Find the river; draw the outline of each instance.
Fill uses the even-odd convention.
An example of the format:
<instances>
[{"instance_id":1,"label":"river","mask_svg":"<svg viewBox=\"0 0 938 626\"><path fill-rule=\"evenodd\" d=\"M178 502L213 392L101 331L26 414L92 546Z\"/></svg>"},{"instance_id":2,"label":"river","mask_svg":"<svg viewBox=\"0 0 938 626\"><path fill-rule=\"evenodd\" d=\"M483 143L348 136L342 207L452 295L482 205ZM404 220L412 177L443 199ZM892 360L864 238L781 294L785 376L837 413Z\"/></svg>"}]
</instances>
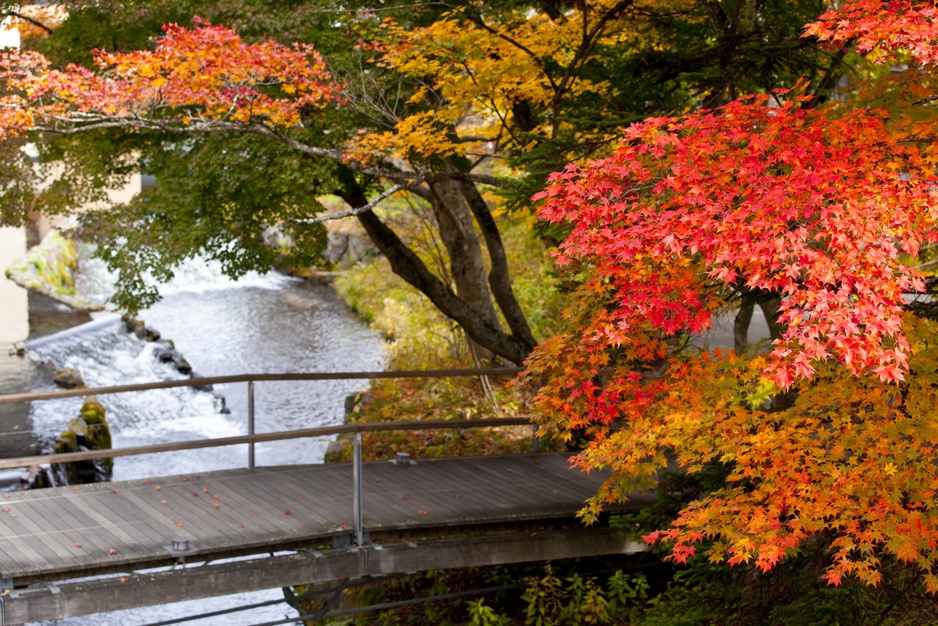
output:
<instances>
[{"instance_id":1,"label":"river","mask_svg":"<svg viewBox=\"0 0 938 626\"><path fill-rule=\"evenodd\" d=\"M233 283L208 264L196 262L187 265L172 283L160 289L164 299L138 316L174 343L199 376L213 376L242 373L371 371L383 369L382 339L354 316L327 285L276 275L250 275ZM116 447L246 434L246 384L218 386L211 392L180 389L105 396L99 399L105 407ZM27 344L31 360L50 360L57 368L77 367L90 387L182 378L171 365L159 363L153 354L155 346L126 333L117 317L103 313L88 325ZM345 397L364 388L363 381L319 381L313 382L257 383L255 390L256 431L262 432L342 423ZM228 447L114 459L114 480L244 467L247 461L247 448ZM136 626L244 605L283 600L280 589L262 592L71 619L54 623L71 626ZM69 417L77 414L81 399L34 403L29 414L34 442L46 449ZM329 441L308 439L257 445L257 465L321 462ZM256 624L284 619L297 614L283 602L247 612L184 622L203 625ZM86 278L84 289L92 296L104 283ZM35 390L53 389L48 382L38 383L34 372L30 381Z\"/></svg>"}]
</instances>

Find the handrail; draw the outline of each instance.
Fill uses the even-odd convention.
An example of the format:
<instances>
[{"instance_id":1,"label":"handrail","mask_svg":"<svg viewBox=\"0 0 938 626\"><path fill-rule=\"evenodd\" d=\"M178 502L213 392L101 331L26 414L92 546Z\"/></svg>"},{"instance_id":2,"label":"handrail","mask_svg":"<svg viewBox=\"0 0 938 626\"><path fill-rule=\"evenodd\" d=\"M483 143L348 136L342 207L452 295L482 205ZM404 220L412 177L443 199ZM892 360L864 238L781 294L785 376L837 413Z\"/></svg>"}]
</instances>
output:
<instances>
[{"instance_id":1,"label":"handrail","mask_svg":"<svg viewBox=\"0 0 938 626\"><path fill-rule=\"evenodd\" d=\"M64 463L116 457L248 444L248 467L254 469L254 443L350 433L354 435L353 448L353 500L354 542L361 547L366 541L362 520L362 433L401 430L455 429L518 425L535 425L534 449L537 453L537 426L530 416L448 421L444 420L366 423L350 423L334 426L265 433L254 433L254 383L260 381L295 381L422 378L515 375L521 372L521 368L481 368L473 369L419 370L366 372L253 374L188 379L118 386L76 389L50 392L13 394L0 396L1 404L170 388L246 382L248 391L247 435L102 450L89 450L69 453L0 459L0 470L52 463Z\"/></svg>"},{"instance_id":2,"label":"handrail","mask_svg":"<svg viewBox=\"0 0 938 626\"><path fill-rule=\"evenodd\" d=\"M447 429L461 429L500 426L525 425L533 425L531 416L520 417L485 418L470 420L438 420L366 423L351 423L333 426L208 439L111 449L91 450L67 453L0 459L0 469L9 469L51 463L62 463L147 454L256 443L340 434L375 432Z\"/></svg>"},{"instance_id":3,"label":"handrail","mask_svg":"<svg viewBox=\"0 0 938 626\"><path fill-rule=\"evenodd\" d=\"M391 371L319 373L282 373L278 374L260 373L210 377L202 377L178 380L92 388L79 388L57 391L0 395L0 404L10 404L22 402L119 393L191 386L196 387L208 385L265 381L298 381L376 379L436 378L453 377L515 375L522 372L522 368L479 368L469 369L411 370Z\"/></svg>"}]
</instances>

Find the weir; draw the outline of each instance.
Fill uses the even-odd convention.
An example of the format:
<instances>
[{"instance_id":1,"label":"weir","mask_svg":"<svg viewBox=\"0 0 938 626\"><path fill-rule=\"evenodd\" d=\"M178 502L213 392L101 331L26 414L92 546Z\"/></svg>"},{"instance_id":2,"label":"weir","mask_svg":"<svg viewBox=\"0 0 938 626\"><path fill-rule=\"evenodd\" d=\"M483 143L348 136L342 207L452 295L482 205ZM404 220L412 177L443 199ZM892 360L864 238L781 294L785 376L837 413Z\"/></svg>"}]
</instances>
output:
<instances>
[{"instance_id":1,"label":"weir","mask_svg":"<svg viewBox=\"0 0 938 626\"><path fill-rule=\"evenodd\" d=\"M40 337L26 340L23 344L26 349L39 349L46 346L87 334L110 328L116 326L121 323L121 316L115 313L104 313L98 315L91 321Z\"/></svg>"}]
</instances>

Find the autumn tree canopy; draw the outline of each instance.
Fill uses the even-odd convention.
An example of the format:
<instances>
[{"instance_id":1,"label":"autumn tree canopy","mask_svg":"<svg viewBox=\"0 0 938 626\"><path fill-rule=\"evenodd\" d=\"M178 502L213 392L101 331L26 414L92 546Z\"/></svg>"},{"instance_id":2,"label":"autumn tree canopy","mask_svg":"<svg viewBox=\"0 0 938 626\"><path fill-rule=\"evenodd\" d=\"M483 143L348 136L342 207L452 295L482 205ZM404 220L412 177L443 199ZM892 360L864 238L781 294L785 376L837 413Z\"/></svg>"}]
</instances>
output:
<instances>
[{"instance_id":1,"label":"autumn tree canopy","mask_svg":"<svg viewBox=\"0 0 938 626\"><path fill-rule=\"evenodd\" d=\"M879 582L881 558L918 564L928 591L938 592L938 511L936 325L933 305L910 310L907 297L926 290L926 278L917 268L923 251L936 244L938 212L934 113L935 7L933 2L857 0L808 24L805 33L837 47L851 45L877 62L898 67L844 90L823 107L800 86L737 99L719 107L674 117L651 118L628 128L618 149L605 158L562 169L539 195L542 218L570 229L556 256L579 282L568 312L569 330L538 346L527 376L542 384L539 400L547 428L569 438L584 433L590 443L575 459L583 469L611 467L614 475L583 513L588 520L632 491L653 488L659 471L675 465L692 474L715 467L727 472L726 486L689 504L672 524L645 537L669 545L673 559L682 563L702 548L710 560L770 569L810 538L828 537L833 557L825 578L834 585L852 574L870 585ZM774 299L778 334L767 350L710 351L700 337L720 314L734 311L744 299Z\"/></svg>"},{"instance_id":2,"label":"autumn tree canopy","mask_svg":"<svg viewBox=\"0 0 938 626\"><path fill-rule=\"evenodd\" d=\"M938 592L936 474L935 322L906 307L906 294L927 287L915 264L934 242L934 3L905 0L857 0L819 18L817 1L661 0L465 4L395 7L286 2L218 3L176 0L140 3L112 1L79 9L38 48L0 56L0 131L4 136L3 216L15 222L30 208L57 210L137 169L159 174L161 182L127 207L88 218L86 231L100 235L103 256L122 273L124 291L143 290L139 275L149 268L166 277L175 261L200 251L221 259L232 273L270 264L273 254L257 238L265 226L281 225L294 236L296 258L309 261L322 247L322 193L341 196L397 273L426 296L487 352L521 364L538 344L514 292L499 223L536 191L546 238L563 242L557 254L572 290L566 331L541 343L528 364L548 431L589 441L576 463L585 468L612 467L613 476L584 513L589 518L635 489L652 488L659 470L675 464L690 473L717 466L728 474L725 487L688 505L673 524L648 536L668 543L680 562L704 545L711 560L771 568L811 536L832 536L831 583L851 574L875 584L883 554L920 565L928 588ZM422 207L448 260L444 271L434 270L374 207L374 202L400 192ZM699 336L718 314L737 311L737 350L722 353L701 346ZM768 352L746 351L747 317L758 303L767 312L775 341ZM60 181L38 193L28 180L34 170L18 146L36 141L42 163L60 163ZM901 73L871 69L871 61L910 67ZM160 35L147 25L170 22Z\"/></svg>"},{"instance_id":3,"label":"autumn tree canopy","mask_svg":"<svg viewBox=\"0 0 938 626\"><path fill-rule=\"evenodd\" d=\"M802 23L814 17L815 1L765 2L757 11L749 0L699 3L686 0L626 0L569 5L551 2L403 6L317 2L212 2L173 0L138 2L112 0L76 6L64 24L32 50L6 57L3 113L9 141L37 141L43 163L59 163L60 181L34 196L20 183L30 164L11 171L4 213L11 220L22 214L24 205L54 212L84 200L136 168L158 174L159 182L127 207L86 219L86 233L102 241L101 253L122 276L116 302L128 308L146 303L151 293L139 278L146 270L167 278L175 262L198 251L220 259L231 273L269 266L279 252L266 249L256 234L277 224L294 239L293 255L297 263L311 263L324 246L319 196L335 193L360 212L354 216L397 273L464 329L482 351L521 364L537 343L512 284L511 264L500 231L508 209L528 211L530 197L550 173L566 163L609 153L623 126L650 116L721 104L743 93L789 84L805 73L817 79L811 89L824 98L844 70L841 56L797 36ZM446 262L435 268L388 216L366 209L390 192L408 198L432 231ZM159 24L177 22L160 35Z\"/></svg>"}]
</instances>

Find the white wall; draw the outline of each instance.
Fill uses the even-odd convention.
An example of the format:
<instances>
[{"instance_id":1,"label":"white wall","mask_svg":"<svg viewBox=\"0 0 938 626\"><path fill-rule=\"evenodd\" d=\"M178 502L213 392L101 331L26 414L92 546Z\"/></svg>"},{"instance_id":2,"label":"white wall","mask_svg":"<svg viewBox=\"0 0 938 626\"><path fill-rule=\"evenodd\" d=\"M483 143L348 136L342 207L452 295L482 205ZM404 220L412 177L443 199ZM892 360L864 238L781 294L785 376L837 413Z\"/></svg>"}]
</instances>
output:
<instances>
[{"instance_id":1,"label":"white wall","mask_svg":"<svg viewBox=\"0 0 938 626\"><path fill-rule=\"evenodd\" d=\"M1 270L12 265L15 259L26 253L26 240L24 228L0 228L0 344L10 344L25 340L29 334L27 291L6 278Z\"/></svg>"},{"instance_id":2,"label":"white wall","mask_svg":"<svg viewBox=\"0 0 938 626\"><path fill-rule=\"evenodd\" d=\"M27 291L6 278L2 270L11 265L16 258L24 254L26 250L26 240L24 228L0 228L0 344L6 343L10 344L25 340L29 333ZM20 43L19 31L11 26L8 20L0 24L0 47L18 47Z\"/></svg>"},{"instance_id":3,"label":"white wall","mask_svg":"<svg viewBox=\"0 0 938 626\"><path fill-rule=\"evenodd\" d=\"M13 26L10 18L8 18L0 23L0 47L19 47L20 43L20 35L18 30Z\"/></svg>"}]
</instances>

